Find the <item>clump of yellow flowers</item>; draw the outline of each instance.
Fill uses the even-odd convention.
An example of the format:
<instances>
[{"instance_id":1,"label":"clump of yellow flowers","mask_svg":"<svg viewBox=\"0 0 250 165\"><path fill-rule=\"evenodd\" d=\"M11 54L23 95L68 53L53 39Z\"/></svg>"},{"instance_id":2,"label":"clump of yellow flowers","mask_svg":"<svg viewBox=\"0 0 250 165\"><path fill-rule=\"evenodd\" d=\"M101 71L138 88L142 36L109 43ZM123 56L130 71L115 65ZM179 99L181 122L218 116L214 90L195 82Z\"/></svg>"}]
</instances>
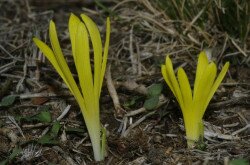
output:
<instances>
[{"instance_id":1,"label":"clump of yellow flowers","mask_svg":"<svg viewBox=\"0 0 250 165\"><path fill-rule=\"evenodd\" d=\"M77 85L67 64L61 49L58 39L55 25L53 21L50 21L49 34L51 44L51 48L39 39L35 38L33 40L38 47L48 59L52 64L63 80L68 87L71 92L74 96L79 105L85 121L89 134L92 144L94 155L95 160L99 161L104 159L106 151L106 137L105 128L102 128L100 121L99 106L99 100L104 76L106 67L108 52L110 37L110 21L107 17L106 30L106 39L105 44L103 49L100 33L96 25L87 15L81 14L81 20L72 13L69 20L69 31L74 61L79 79L80 89ZM94 60L94 65L93 70L91 69L90 52L90 46L89 39L93 48Z\"/></svg>"},{"instance_id":2,"label":"clump of yellow flowers","mask_svg":"<svg viewBox=\"0 0 250 165\"><path fill-rule=\"evenodd\" d=\"M206 109L209 103L213 96L223 79L229 67L229 62L226 62L216 79L217 71L217 65L213 62L209 62L205 51L202 51L199 55L193 91L191 89L189 81L185 72L183 68L179 68L177 72L177 78L176 78L171 60L168 55L166 58L165 65L162 65L161 68L162 74L167 84L173 93L177 100L182 111L185 126L187 142L189 148L194 147L196 142L197 142L202 138L204 134L203 123L202 119Z\"/></svg>"}]
</instances>

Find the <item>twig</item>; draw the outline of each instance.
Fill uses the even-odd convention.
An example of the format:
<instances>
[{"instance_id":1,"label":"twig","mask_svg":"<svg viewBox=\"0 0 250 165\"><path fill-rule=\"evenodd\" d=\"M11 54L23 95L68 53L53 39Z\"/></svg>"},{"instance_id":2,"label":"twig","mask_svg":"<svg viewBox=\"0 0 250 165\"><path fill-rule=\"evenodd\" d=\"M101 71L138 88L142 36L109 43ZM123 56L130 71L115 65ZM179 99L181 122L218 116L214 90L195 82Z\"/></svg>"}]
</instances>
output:
<instances>
[{"instance_id":1,"label":"twig","mask_svg":"<svg viewBox=\"0 0 250 165\"><path fill-rule=\"evenodd\" d=\"M15 120L16 119L12 116L8 116L8 118L16 127L22 136L25 138L25 137L22 130Z\"/></svg>"},{"instance_id":2,"label":"twig","mask_svg":"<svg viewBox=\"0 0 250 165\"><path fill-rule=\"evenodd\" d=\"M247 124L246 126L232 133L232 135L236 135L244 131L249 128L250 128L250 124Z\"/></svg>"},{"instance_id":3,"label":"twig","mask_svg":"<svg viewBox=\"0 0 250 165\"><path fill-rule=\"evenodd\" d=\"M69 96L73 96L71 94L67 93L58 94L52 93L36 93L32 94L26 93L28 94L23 94L19 95L19 98L22 99L26 99L38 97L54 97L65 96L63 97Z\"/></svg>"},{"instance_id":4,"label":"twig","mask_svg":"<svg viewBox=\"0 0 250 165\"><path fill-rule=\"evenodd\" d=\"M10 58L6 58L6 59L10 59L11 58L17 61L23 61L24 60L16 57L15 57L9 53L2 45L0 45L0 48L3 52L6 53ZM1 58L3 58L2 56ZM5 58L4 58L5 59Z\"/></svg>"},{"instance_id":5,"label":"twig","mask_svg":"<svg viewBox=\"0 0 250 165\"><path fill-rule=\"evenodd\" d=\"M246 105L250 105L250 102L248 101L250 98L250 97L235 97L229 100L224 101L210 104L208 108L211 109L219 108L223 107L223 108L231 106L240 105L238 106Z\"/></svg>"},{"instance_id":6,"label":"twig","mask_svg":"<svg viewBox=\"0 0 250 165\"><path fill-rule=\"evenodd\" d=\"M156 113L154 112L156 111L153 111L145 115L139 119L134 123L130 125L126 131L121 134L121 137L127 137L130 132L133 128L137 126L146 119L150 116L151 116Z\"/></svg>"},{"instance_id":7,"label":"twig","mask_svg":"<svg viewBox=\"0 0 250 165\"><path fill-rule=\"evenodd\" d=\"M136 110L131 111L124 115L127 117L134 116L144 112L147 111L146 108L142 107L143 108L140 108Z\"/></svg>"},{"instance_id":8,"label":"twig","mask_svg":"<svg viewBox=\"0 0 250 165\"><path fill-rule=\"evenodd\" d=\"M106 73L106 77L107 87L110 95L113 101L113 102L115 109L115 113L116 117L122 118L124 115L125 111L122 107L120 103L119 98L114 85L112 80L111 73L111 65L109 65Z\"/></svg>"},{"instance_id":9,"label":"twig","mask_svg":"<svg viewBox=\"0 0 250 165\"><path fill-rule=\"evenodd\" d=\"M141 84L137 84L134 80L128 80L124 82L120 82L116 81L115 84L121 86L122 86L131 91L134 91L144 95L147 95L147 87L146 89L145 85Z\"/></svg>"},{"instance_id":10,"label":"twig","mask_svg":"<svg viewBox=\"0 0 250 165\"><path fill-rule=\"evenodd\" d=\"M0 74L1 74L7 71L13 67L15 65L16 61L16 60L13 61L4 65L0 67Z\"/></svg>"},{"instance_id":11,"label":"twig","mask_svg":"<svg viewBox=\"0 0 250 165\"><path fill-rule=\"evenodd\" d=\"M199 10L201 11L195 16L191 22L185 29L183 32L183 33L185 36L187 32L198 19L203 13L205 11L206 7L205 5L202 9L203 10Z\"/></svg>"},{"instance_id":12,"label":"twig","mask_svg":"<svg viewBox=\"0 0 250 165\"><path fill-rule=\"evenodd\" d=\"M138 62L137 66L138 76L141 76L142 74L142 67L141 60L140 56L141 58L140 51L140 50L138 42L136 42L136 46L137 56L137 62Z\"/></svg>"},{"instance_id":13,"label":"twig","mask_svg":"<svg viewBox=\"0 0 250 165\"><path fill-rule=\"evenodd\" d=\"M232 43L233 43L233 44L239 51L240 52L246 57L247 57L247 55L240 47L232 38L230 38Z\"/></svg>"},{"instance_id":14,"label":"twig","mask_svg":"<svg viewBox=\"0 0 250 165\"><path fill-rule=\"evenodd\" d=\"M233 135L227 135L219 133L209 131L205 131L204 134L205 139L206 137L210 137L222 139L227 140L239 140L240 138Z\"/></svg>"},{"instance_id":15,"label":"twig","mask_svg":"<svg viewBox=\"0 0 250 165\"><path fill-rule=\"evenodd\" d=\"M67 114L69 111L71 107L71 105L68 105L63 111L59 117L58 116L56 120L59 121L66 115L67 115Z\"/></svg>"},{"instance_id":16,"label":"twig","mask_svg":"<svg viewBox=\"0 0 250 165\"><path fill-rule=\"evenodd\" d=\"M137 63L137 59L133 51L133 26L132 26L129 33L130 33L129 42L129 46L130 58L132 66L132 73L135 74L137 73L137 65L136 67Z\"/></svg>"},{"instance_id":17,"label":"twig","mask_svg":"<svg viewBox=\"0 0 250 165\"><path fill-rule=\"evenodd\" d=\"M60 153L64 159L68 162L69 165L77 165L75 161L66 153L58 146L53 146L52 148Z\"/></svg>"}]
</instances>

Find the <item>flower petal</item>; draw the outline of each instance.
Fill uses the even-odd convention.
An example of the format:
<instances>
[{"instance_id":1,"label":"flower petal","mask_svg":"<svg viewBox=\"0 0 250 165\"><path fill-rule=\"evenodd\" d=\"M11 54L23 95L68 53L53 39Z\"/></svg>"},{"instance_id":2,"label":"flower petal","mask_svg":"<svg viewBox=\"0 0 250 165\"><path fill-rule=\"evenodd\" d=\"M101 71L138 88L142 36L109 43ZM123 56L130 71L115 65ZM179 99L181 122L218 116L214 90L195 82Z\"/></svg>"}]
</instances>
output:
<instances>
[{"instance_id":1,"label":"flower petal","mask_svg":"<svg viewBox=\"0 0 250 165\"><path fill-rule=\"evenodd\" d=\"M210 91L207 97L206 101L204 105L206 106L204 107L207 107L214 94L218 88L227 72L230 64L228 63L230 62L226 62L226 63L223 67L217 78L214 83L210 90Z\"/></svg>"},{"instance_id":2,"label":"flower petal","mask_svg":"<svg viewBox=\"0 0 250 165\"><path fill-rule=\"evenodd\" d=\"M185 72L183 69L184 68L179 68L178 71L177 76L178 74L178 80L180 87L180 89L181 91L184 104L184 108L183 110L184 112L182 113L189 113L191 112L187 112L191 110L192 106L192 93L191 88L189 82L189 81Z\"/></svg>"},{"instance_id":3,"label":"flower petal","mask_svg":"<svg viewBox=\"0 0 250 165\"><path fill-rule=\"evenodd\" d=\"M201 77L198 85L197 86L197 90L196 94L193 98L194 109L193 109L197 115L196 114L197 118L202 119L203 116L206 109L205 103L207 99L209 93L211 89L215 79L216 75L216 70L217 72L216 66L214 63L210 63L205 69L202 76Z\"/></svg>"},{"instance_id":4,"label":"flower petal","mask_svg":"<svg viewBox=\"0 0 250 165\"><path fill-rule=\"evenodd\" d=\"M76 39L75 39L77 34L76 31L77 33L77 28L79 23L81 22L79 18L72 13L71 13L69 21L69 31L71 43L72 51L73 56L75 64L76 64L75 51L75 47Z\"/></svg>"},{"instance_id":5,"label":"flower petal","mask_svg":"<svg viewBox=\"0 0 250 165\"><path fill-rule=\"evenodd\" d=\"M83 96L86 103L87 104L94 104L93 84L93 80L91 68L90 59L89 48L89 44L88 33L86 28L84 24L80 22L78 25L77 30L75 50L76 62L77 67L78 65L78 73L80 84L82 91ZM93 109L90 107L86 106L87 109Z\"/></svg>"},{"instance_id":6,"label":"flower petal","mask_svg":"<svg viewBox=\"0 0 250 165\"><path fill-rule=\"evenodd\" d=\"M68 87L69 87L70 91L72 91L71 87L70 87L68 82L65 77L65 76L62 71L58 64L58 62L56 60L55 56L53 52L45 43L40 40L36 38L33 38L34 43L37 45L37 46L48 59L59 74L62 78Z\"/></svg>"},{"instance_id":7,"label":"flower petal","mask_svg":"<svg viewBox=\"0 0 250 165\"><path fill-rule=\"evenodd\" d=\"M197 86L199 86L200 80L202 76L204 73L204 72L208 65L208 59L205 53L205 51L203 51L199 54L197 67L196 72L196 74L194 86L193 92L193 96L194 98L197 92Z\"/></svg>"},{"instance_id":8,"label":"flower petal","mask_svg":"<svg viewBox=\"0 0 250 165\"><path fill-rule=\"evenodd\" d=\"M101 69L100 82L99 96L100 98L101 89L103 81L103 80L105 73L107 60L109 47L110 37L110 30L111 32L110 25L110 20L108 16L106 23L106 36L104 48L102 63Z\"/></svg>"},{"instance_id":9,"label":"flower petal","mask_svg":"<svg viewBox=\"0 0 250 165\"><path fill-rule=\"evenodd\" d=\"M175 76L174 69L173 71L173 67L170 57L169 59L169 55L166 59L166 74L168 78L168 79L172 85L173 90L171 89L180 105L181 109L185 108L184 107L183 99L182 96L180 88L177 80Z\"/></svg>"},{"instance_id":10,"label":"flower petal","mask_svg":"<svg viewBox=\"0 0 250 165\"><path fill-rule=\"evenodd\" d=\"M50 23L49 34L51 43L55 57L56 60L65 78L65 82L69 83L68 84L68 86L71 90L71 91L75 97L77 101L81 100L82 96L79 90L67 64L60 47L56 31L55 25L53 21L50 21Z\"/></svg>"},{"instance_id":11,"label":"flower petal","mask_svg":"<svg viewBox=\"0 0 250 165\"><path fill-rule=\"evenodd\" d=\"M161 68L161 70L163 77L170 89L173 93L176 98L176 94L175 94L173 86L167 74L166 67L166 65L162 65Z\"/></svg>"},{"instance_id":12,"label":"flower petal","mask_svg":"<svg viewBox=\"0 0 250 165\"><path fill-rule=\"evenodd\" d=\"M100 92L99 90L101 89L100 86L101 71L102 59L102 44L101 40L100 33L96 25L87 15L81 14L81 17L86 26L89 33L91 39L94 52L94 92L98 97Z\"/></svg>"}]
</instances>

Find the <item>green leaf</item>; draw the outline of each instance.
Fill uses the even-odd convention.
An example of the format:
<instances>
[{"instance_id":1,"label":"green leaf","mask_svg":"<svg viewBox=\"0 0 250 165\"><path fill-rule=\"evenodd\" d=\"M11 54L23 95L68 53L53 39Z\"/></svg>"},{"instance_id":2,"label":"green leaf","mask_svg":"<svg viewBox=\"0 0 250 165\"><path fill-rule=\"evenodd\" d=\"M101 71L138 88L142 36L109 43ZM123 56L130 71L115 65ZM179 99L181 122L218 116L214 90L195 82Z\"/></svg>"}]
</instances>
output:
<instances>
[{"instance_id":1,"label":"green leaf","mask_svg":"<svg viewBox=\"0 0 250 165\"><path fill-rule=\"evenodd\" d=\"M56 139L58 135L59 131L61 127L60 123L58 121L54 123L50 131L39 139L38 142L38 143L43 144L58 144L58 140Z\"/></svg>"},{"instance_id":2,"label":"green leaf","mask_svg":"<svg viewBox=\"0 0 250 165\"><path fill-rule=\"evenodd\" d=\"M38 109L38 111L49 111L51 106L47 105L42 105L44 106L39 106Z\"/></svg>"},{"instance_id":3,"label":"green leaf","mask_svg":"<svg viewBox=\"0 0 250 165\"><path fill-rule=\"evenodd\" d=\"M21 153L22 149L18 147L15 147L12 152L12 153L9 157L10 160L14 159L17 155Z\"/></svg>"},{"instance_id":4,"label":"green leaf","mask_svg":"<svg viewBox=\"0 0 250 165\"><path fill-rule=\"evenodd\" d=\"M15 95L7 95L9 96L5 96L4 99L3 97L0 103L0 106L9 106L13 104L17 96Z\"/></svg>"},{"instance_id":5,"label":"green leaf","mask_svg":"<svg viewBox=\"0 0 250 165\"><path fill-rule=\"evenodd\" d=\"M46 144L50 144L55 145L53 144L58 144L58 140L52 139L54 138L49 135L47 134L43 136L38 140L38 144L39 143L43 145Z\"/></svg>"},{"instance_id":6,"label":"green leaf","mask_svg":"<svg viewBox=\"0 0 250 165\"><path fill-rule=\"evenodd\" d=\"M124 103L123 106L127 108L131 107L135 105L137 105L135 104L139 102L137 101L143 97L140 96L135 96L133 97L129 100Z\"/></svg>"},{"instance_id":7,"label":"green leaf","mask_svg":"<svg viewBox=\"0 0 250 165\"><path fill-rule=\"evenodd\" d=\"M46 110L47 111L42 111L38 114L32 117L32 118L41 122L51 122L51 116L50 112Z\"/></svg>"},{"instance_id":8,"label":"green leaf","mask_svg":"<svg viewBox=\"0 0 250 165\"><path fill-rule=\"evenodd\" d=\"M52 121L50 112L49 111L50 106L42 106L38 108L39 113L35 115L25 116L16 115L15 118L18 122L24 121L29 122L50 122Z\"/></svg>"},{"instance_id":9,"label":"green leaf","mask_svg":"<svg viewBox=\"0 0 250 165\"><path fill-rule=\"evenodd\" d=\"M18 147L15 147L12 152L11 154L7 159L0 162L0 165L4 165L8 164L8 162L15 158L17 155L21 153L22 149Z\"/></svg>"},{"instance_id":10,"label":"green leaf","mask_svg":"<svg viewBox=\"0 0 250 165\"><path fill-rule=\"evenodd\" d=\"M148 96L159 96L161 93L163 88L162 84L152 84L148 89Z\"/></svg>"},{"instance_id":11,"label":"green leaf","mask_svg":"<svg viewBox=\"0 0 250 165\"><path fill-rule=\"evenodd\" d=\"M149 98L145 101L143 107L144 105L144 108L148 109L146 110L151 110L155 108L156 108L157 105L159 101L159 96L153 96Z\"/></svg>"},{"instance_id":12,"label":"green leaf","mask_svg":"<svg viewBox=\"0 0 250 165\"><path fill-rule=\"evenodd\" d=\"M51 130L51 136L56 137L57 137L58 134L61 127L60 123L58 121L54 123Z\"/></svg>"},{"instance_id":13,"label":"green leaf","mask_svg":"<svg viewBox=\"0 0 250 165\"><path fill-rule=\"evenodd\" d=\"M8 159L2 161L1 160L0 165L6 165L8 163Z\"/></svg>"},{"instance_id":14,"label":"green leaf","mask_svg":"<svg viewBox=\"0 0 250 165\"><path fill-rule=\"evenodd\" d=\"M241 159L237 159L229 161L229 165L249 165L249 164L248 160L240 158Z\"/></svg>"}]
</instances>

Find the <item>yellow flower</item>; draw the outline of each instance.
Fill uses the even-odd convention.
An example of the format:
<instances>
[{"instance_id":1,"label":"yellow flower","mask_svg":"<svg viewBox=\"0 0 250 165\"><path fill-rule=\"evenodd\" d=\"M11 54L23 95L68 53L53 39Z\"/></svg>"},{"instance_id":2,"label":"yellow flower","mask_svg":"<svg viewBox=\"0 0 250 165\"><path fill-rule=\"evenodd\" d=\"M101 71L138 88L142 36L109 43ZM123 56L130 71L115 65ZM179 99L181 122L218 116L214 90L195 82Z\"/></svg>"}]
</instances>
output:
<instances>
[{"instance_id":1,"label":"yellow flower","mask_svg":"<svg viewBox=\"0 0 250 165\"><path fill-rule=\"evenodd\" d=\"M162 74L166 82L176 98L181 108L184 120L186 135L188 146L190 148L194 147L195 143L201 138L203 138L204 132L202 119L206 109L209 103L213 96L223 79L229 67L229 61L223 67L217 78L216 79L217 69L216 65L213 61L210 64L204 51L202 51L199 56L194 87L193 91L192 91L186 74L183 68L179 68L177 74L177 78L176 78L171 60L168 55L166 58L165 65L162 65L161 68Z\"/></svg>"},{"instance_id":2,"label":"yellow flower","mask_svg":"<svg viewBox=\"0 0 250 165\"><path fill-rule=\"evenodd\" d=\"M77 101L79 105L85 121L89 134L92 144L94 155L95 160L98 161L103 160L105 155L105 143L106 145L105 129L102 129L102 139L101 136L101 126L99 114L99 101L101 90L103 80L105 72L107 60L109 43L110 37L110 21L107 17L106 30L106 39L104 47L104 51L101 40L100 33L96 25L88 16L81 14L82 21L76 16L72 13L69 20L69 31L74 61L78 75L80 84L80 90L78 87L67 64L60 47L54 22L50 20L49 35L52 49L43 42L37 38L33 38L33 40L38 47L48 59L62 78ZM89 40L91 40L91 44L93 48L94 53L94 67L93 72L91 68L90 55L90 47Z\"/></svg>"}]
</instances>

